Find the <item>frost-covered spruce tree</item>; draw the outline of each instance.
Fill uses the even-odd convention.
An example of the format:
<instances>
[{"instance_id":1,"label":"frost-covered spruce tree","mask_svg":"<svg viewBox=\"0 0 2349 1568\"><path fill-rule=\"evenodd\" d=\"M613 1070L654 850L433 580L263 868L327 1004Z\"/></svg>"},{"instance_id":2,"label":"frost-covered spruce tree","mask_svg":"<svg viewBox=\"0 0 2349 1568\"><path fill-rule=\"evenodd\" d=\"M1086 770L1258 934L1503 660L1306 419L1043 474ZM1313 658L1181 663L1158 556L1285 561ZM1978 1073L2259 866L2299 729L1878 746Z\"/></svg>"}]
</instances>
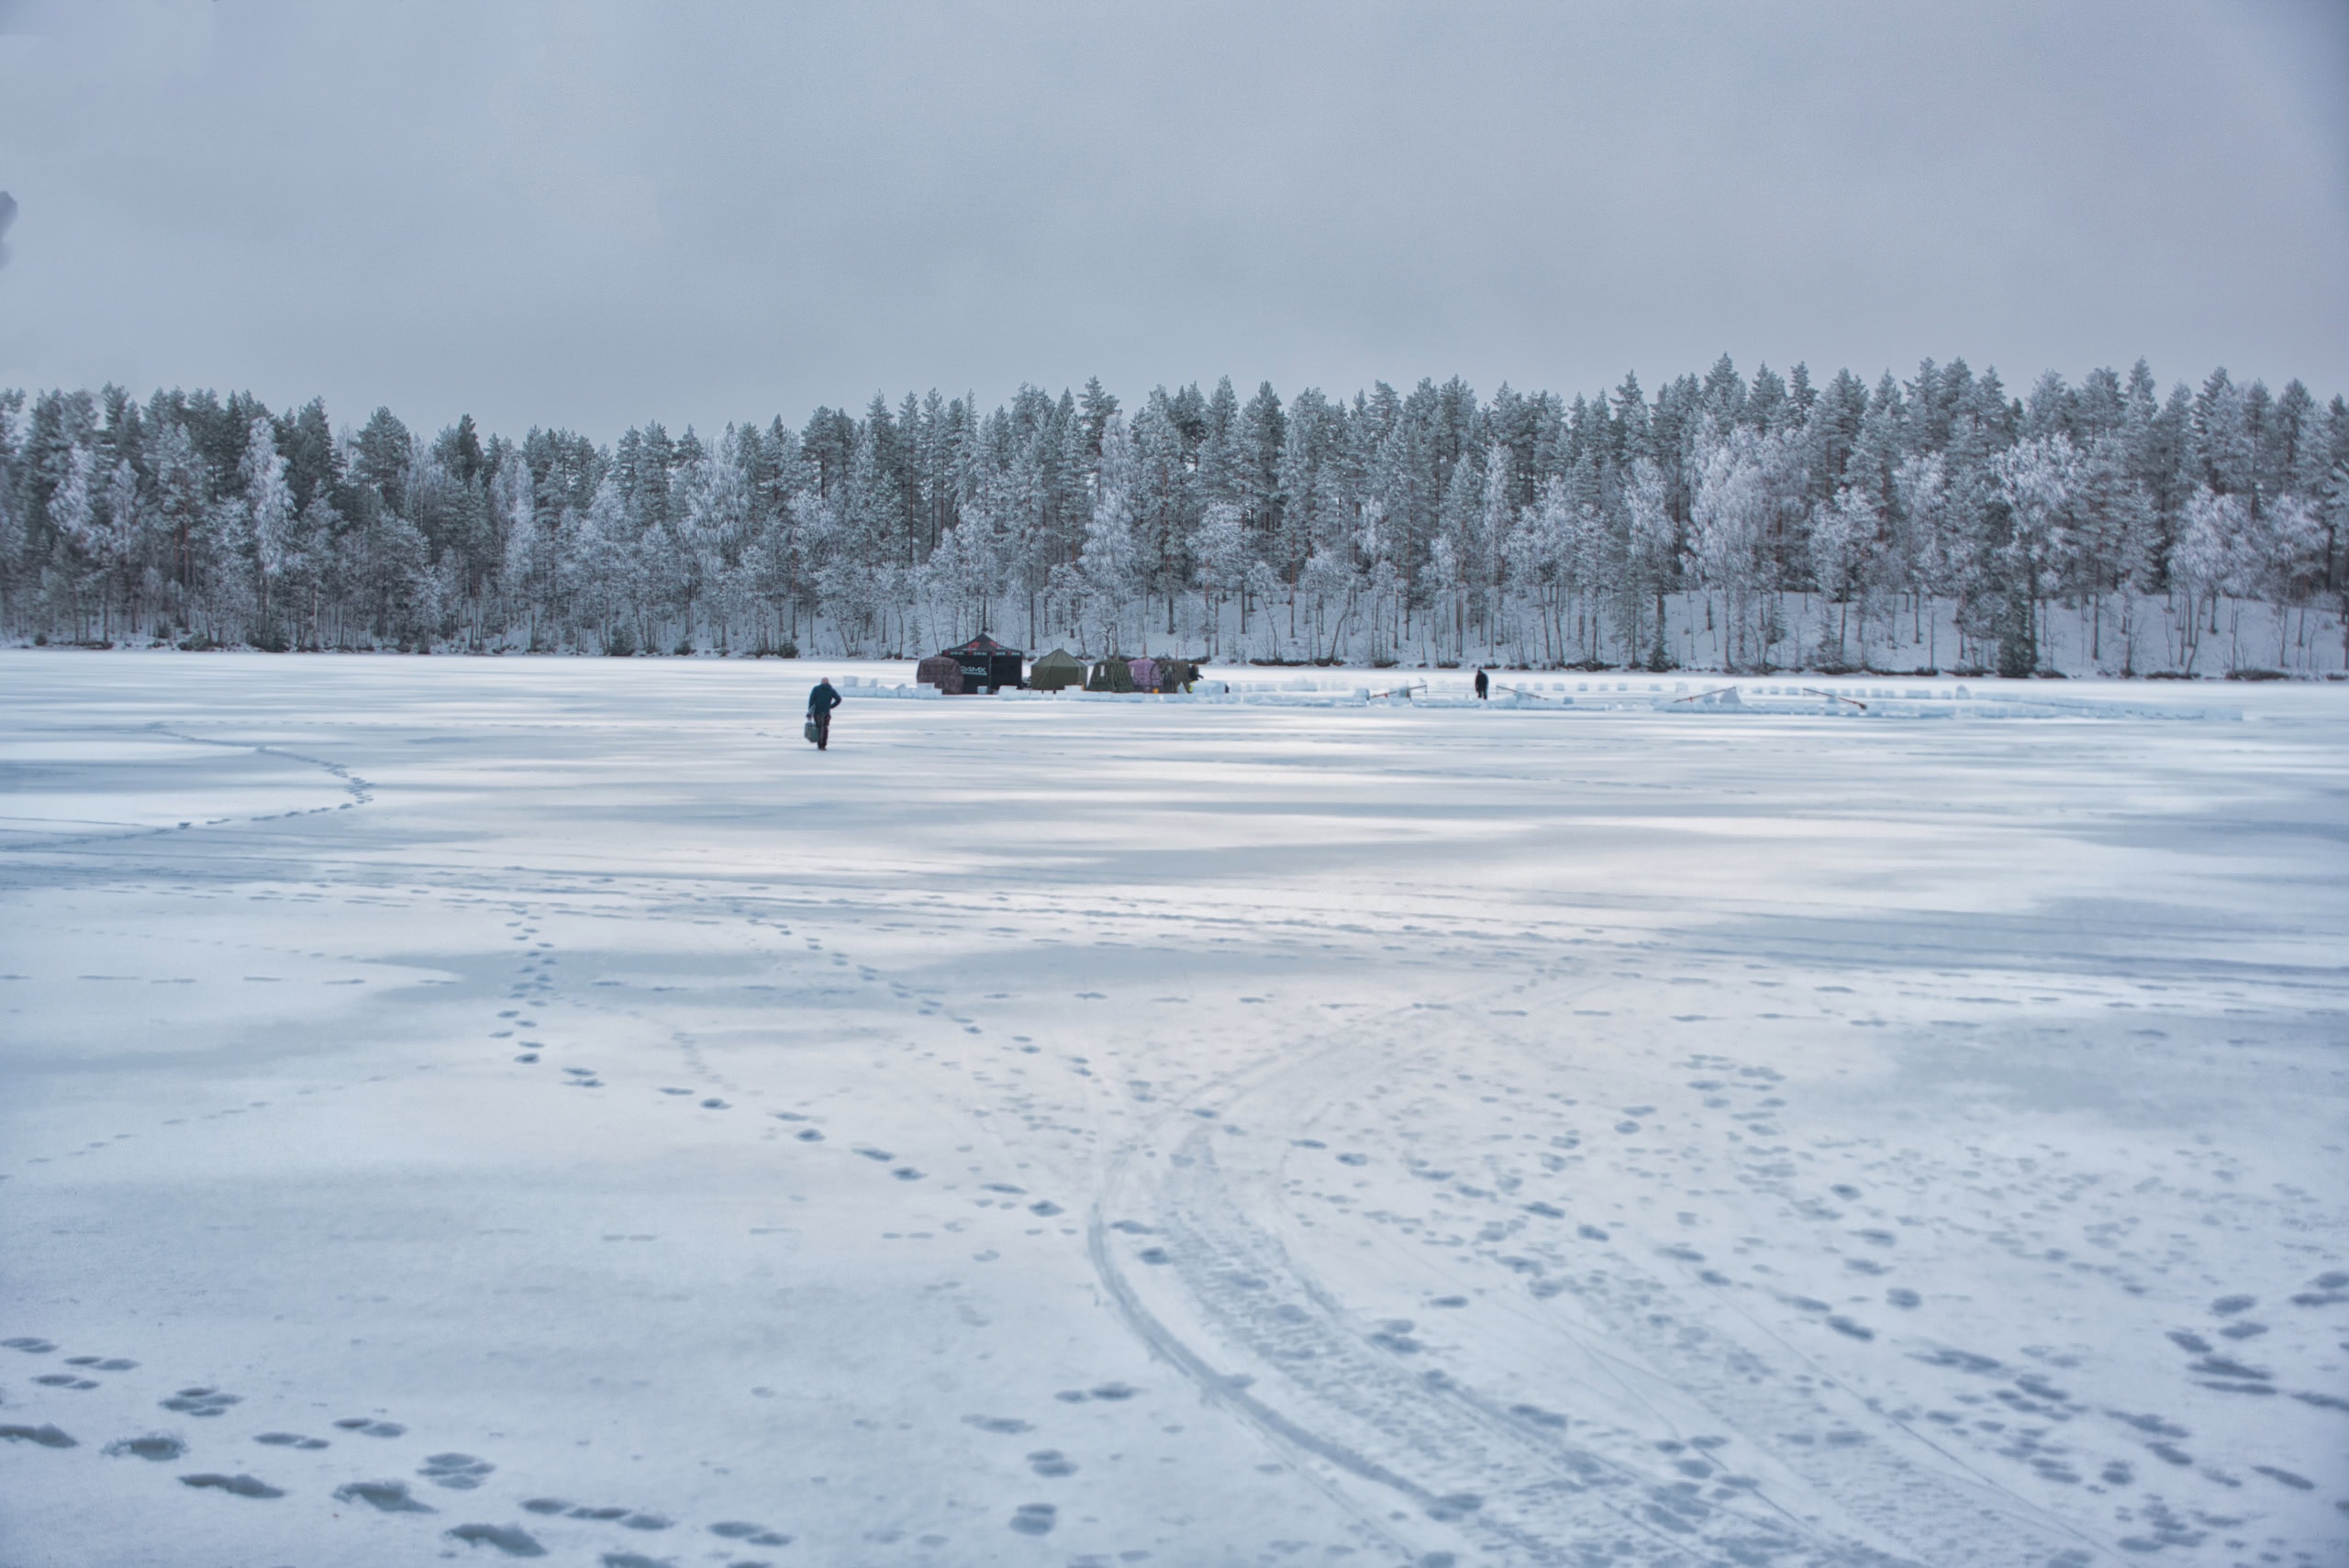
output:
<instances>
[{"instance_id":1,"label":"frost-covered spruce tree","mask_svg":"<svg viewBox=\"0 0 2349 1568\"><path fill-rule=\"evenodd\" d=\"M61 475L48 498L48 517L59 544L57 551L77 637L87 637L92 599L103 572L99 552L96 501L92 493L93 452L78 442L69 447L64 454Z\"/></svg>"},{"instance_id":2,"label":"frost-covered spruce tree","mask_svg":"<svg viewBox=\"0 0 2349 1568\"><path fill-rule=\"evenodd\" d=\"M2010 592L2020 596L2023 609L2019 633L2024 639L2023 659L2008 666L2011 673L2033 673L2047 662L2040 606L2047 594L2062 585L2058 567L2080 473L2078 454L2068 437L2059 432L2021 441L1999 453L1992 463L1999 497L2004 503L2010 525L2003 553L2004 574Z\"/></svg>"},{"instance_id":3,"label":"frost-covered spruce tree","mask_svg":"<svg viewBox=\"0 0 2349 1568\"><path fill-rule=\"evenodd\" d=\"M1123 651L1128 612L1142 579L1143 560L1136 534L1138 490L1143 480L1142 460L1132 431L1122 418L1113 415L1103 427L1097 485L1078 564L1086 598L1084 619L1096 651L1107 655Z\"/></svg>"}]
</instances>

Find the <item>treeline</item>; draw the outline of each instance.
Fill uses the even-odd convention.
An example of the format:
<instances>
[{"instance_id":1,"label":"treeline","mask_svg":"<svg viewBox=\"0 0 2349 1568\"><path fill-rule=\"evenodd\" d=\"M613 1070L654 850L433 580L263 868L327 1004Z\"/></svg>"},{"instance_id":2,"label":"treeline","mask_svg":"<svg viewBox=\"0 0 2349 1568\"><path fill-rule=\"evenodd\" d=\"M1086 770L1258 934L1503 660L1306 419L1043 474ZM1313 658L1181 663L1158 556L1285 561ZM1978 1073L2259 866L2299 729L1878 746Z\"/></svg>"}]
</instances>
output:
<instances>
[{"instance_id":1,"label":"treeline","mask_svg":"<svg viewBox=\"0 0 2349 1568\"><path fill-rule=\"evenodd\" d=\"M1976 667L2025 674L2060 662L2121 673L2193 668L2212 628L2230 628L2219 662L2335 668L2349 596L2349 405L2215 373L2161 395L2148 367L2042 378L2018 399L1992 373L1926 361L1909 381L1739 371L1726 359L1647 395L1633 377L1599 396L1475 393L1459 381L1354 395L1155 389L1130 414L1096 381L1056 398L1030 387L991 412L938 394L701 435L644 425L607 447L562 429L484 439L468 416L428 440L381 407L358 428L334 428L321 402L274 414L246 394L0 393L0 628L19 639L299 649L917 654L982 630L1027 645L1292 660L1840 668Z\"/></svg>"}]
</instances>

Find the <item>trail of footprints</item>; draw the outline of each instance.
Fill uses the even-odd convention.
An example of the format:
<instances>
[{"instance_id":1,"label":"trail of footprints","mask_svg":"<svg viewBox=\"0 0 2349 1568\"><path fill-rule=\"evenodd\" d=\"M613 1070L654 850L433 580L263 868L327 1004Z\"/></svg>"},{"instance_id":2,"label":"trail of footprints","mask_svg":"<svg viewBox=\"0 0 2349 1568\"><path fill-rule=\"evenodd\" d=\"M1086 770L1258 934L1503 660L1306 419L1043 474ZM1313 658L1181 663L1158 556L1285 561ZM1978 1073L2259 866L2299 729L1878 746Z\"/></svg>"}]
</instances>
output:
<instances>
[{"instance_id":1,"label":"trail of footprints","mask_svg":"<svg viewBox=\"0 0 2349 1568\"><path fill-rule=\"evenodd\" d=\"M489 1460L459 1451L426 1455L410 1478L367 1478L340 1483L330 1491L334 1500L388 1516L438 1516L451 1498L434 1503L419 1485L462 1494L482 1489L498 1467ZM678 1521L651 1509L540 1496L521 1499L520 1510L541 1518L577 1521L652 1536L681 1528ZM334 1420L335 1439L284 1430L262 1431L250 1440L258 1446L287 1452L333 1449L337 1440L367 1440L388 1442L409 1435L403 1424L369 1415ZM467 1521L441 1532L451 1540L524 1559L546 1556L550 1549L521 1522ZM290 1489L242 1470L187 1470L175 1477L184 1487L256 1502L285 1498ZM175 1433L152 1432L107 1441L100 1451L105 1458L171 1465L192 1460L195 1444ZM217 1419L244 1403L240 1396L214 1386L181 1387L158 1402L158 1407L194 1419ZM788 1548L795 1535L762 1522L729 1518L702 1526L707 1534L733 1546ZM82 1447L80 1440L55 1424L0 1423L0 1441L62 1451ZM1055 1528L1060 1509L1052 1503L1029 1502L1014 1506L1005 1523L1019 1535L1045 1535ZM1143 1391L1113 1380L1086 1389L1063 1390L1052 1396L1062 1403L1124 1403ZM1027 1467L1038 1477L1054 1481L1076 1474L1080 1466L1058 1449L1041 1448L1026 1453ZM1018 1418L971 1415L963 1422L990 1435L1019 1437L1034 1432L1033 1423ZM622 1549L601 1553L602 1568L668 1568L667 1561ZM0 1348L43 1358L60 1348L39 1336L20 1336L0 1341ZM137 1370L138 1362L120 1357L74 1356L63 1362L114 1373ZM729 1559L727 1568L774 1568L768 1559ZM48 1386L95 1387L95 1381L35 1378ZM945 1545L946 1536L925 1536L923 1545ZM1150 1554L1127 1552L1124 1560L1137 1562Z\"/></svg>"},{"instance_id":2,"label":"trail of footprints","mask_svg":"<svg viewBox=\"0 0 2349 1568\"><path fill-rule=\"evenodd\" d=\"M462 1451L442 1451L424 1457L415 1479L362 1479L334 1487L332 1497L387 1515L438 1515L442 1509L417 1493L417 1483L459 1494L480 1489L497 1468L492 1462ZM542 1496L524 1499L519 1507L529 1514L604 1524L645 1534L677 1529L676 1520L637 1507L575 1504L567 1499ZM517 1557L544 1557L549 1549L519 1523L464 1522L443 1531L449 1540ZM245 1471L191 1470L176 1476L184 1487L263 1502L288 1496L288 1489ZM191 1441L172 1433L150 1433L108 1441L100 1451L107 1458L171 1465L191 1458ZM194 1419L219 1418L242 1403L240 1396L209 1385L181 1388L159 1402L160 1408ZM761 1547L788 1547L796 1538L763 1524L730 1518L707 1525L707 1532L725 1541ZM80 1440L56 1425L0 1423L0 1440L60 1451L80 1448ZM334 1421L339 1437L385 1441L408 1435L401 1423L362 1415ZM283 1451L315 1451L331 1448L334 1439L272 1429L250 1439L258 1446ZM136 1370L138 1363L124 1357L73 1356L61 1363L116 1373ZM0 1341L0 1347L31 1356L50 1356L60 1347L43 1338L23 1335ZM662 1568L657 1559L617 1550L601 1556L606 1568ZM99 1386L93 1379L39 1376L32 1381L46 1386L82 1389ZM732 1561L729 1568L770 1568L761 1560Z\"/></svg>"},{"instance_id":3,"label":"trail of footprints","mask_svg":"<svg viewBox=\"0 0 2349 1568\"><path fill-rule=\"evenodd\" d=\"M1376 1210L1363 1217L1414 1238L1426 1234L1524 1275L1536 1298L1573 1289L1594 1300L1620 1296L1647 1315L1653 1282L1612 1247L1600 1273L1575 1261L1566 1233L1608 1248L1611 1231L1577 1217L1568 1177L1590 1137L1639 1135L1658 1107L1641 1104L1608 1113L1587 1106L1582 1129L1524 1135L1547 1144L1537 1173L1480 1154L1438 1163L1408 1151L1383 1154L1431 1185L1431 1205L1423 1215ZM2085 1404L2056 1384L2071 1359L2055 1356L2043 1371L1947 1347L1902 1351L1909 1358L1958 1374L1947 1396L1958 1409L1923 1409L1921 1420L2027 1467L2043 1481L2118 1492L2141 1482L2136 1465L2117 1457L2098 1465L2053 1435L2078 1416L2099 1414L2135 1438L2162 1467L2190 1468L2230 1490L2243 1485L2224 1465L2184 1447L2194 1434L2164 1417ZM1776 1144L1781 1074L1717 1056L1695 1055L1682 1062L1706 1111L1731 1110L1740 1091L1753 1096L1733 1118L1753 1137L1744 1184L1780 1195L1800 1218L1881 1248L1894 1244L1890 1232L1846 1222L1843 1212L1865 1195L1848 1182L1824 1187L1821 1196L1805 1197ZM2209 1303L2210 1326L2168 1331L2189 1382L2221 1393L2288 1396L2308 1406L2349 1414L2349 1400L2321 1389L2279 1387L2277 1374L2247 1352L2270 1329L2252 1315L2258 1298L2232 1293ZM2141 1492L2137 1505L2119 1507L2122 1548L2135 1553L2199 1547L2244 1522L2230 1514L2174 1507ZM1863 1343L1877 1340L1877 1329L1780 1285L1772 1294L1836 1334ZM2349 1303L2349 1270L2331 1269L2312 1275L2288 1297L2291 1309L2324 1308ZM1412 1320L1386 1321L1368 1341L1399 1357L1422 1351ZM1291 1148L1357 1170L1374 1157L1314 1138L1296 1138ZM1652 1222L1634 1230L1664 1259L1701 1266L1706 1254L1657 1232ZM2250 1464L2245 1468L2288 1492L2314 1492L2321 1483L2277 1464ZM1351 1210L1351 1195L1321 1189L1326 1178L1289 1182L1292 1190ZM1864 1255L1844 1257L1843 1269L1881 1284L1891 1269ZM1910 1287L1888 1284L1882 1299L1895 1309L1914 1311L1923 1299ZM1164 1248L1152 1246L1135 1254L1143 1264L1169 1262ZM1717 1289L1733 1283L1713 1267L1696 1276ZM1430 1300L1432 1307L1463 1307L1470 1303L1456 1295ZM2307 1467L2319 1477L2332 1466L2320 1462ZM2349 1496L2334 1504L2349 1515Z\"/></svg>"},{"instance_id":4,"label":"trail of footprints","mask_svg":"<svg viewBox=\"0 0 2349 1568\"><path fill-rule=\"evenodd\" d=\"M456 1451L426 1456L412 1479L359 1479L334 1486L333 1498L390 1516L440 1514L418 1485L462 1493L480 1489L497 1468L491 1461ZM537 1063L546 1048L538 1037L516 1038L539 1028L530 1002L546 1000L552 984L539 966L552 964L551 954L533 953L508 996L522 1005L499 1011L493 1040L516 1040L518 1063ZM651 1535L678 1528L676 1520L649 1509L534 1496L518 1504L529 1516L602 1525ZM334 1421L335 1438L272 1429L252 1437L259 1447L301 1452L328 1450L338 1440L403 1439L408 1429L395 1421L363 1415ZM521 1522L460 1522L442 1532L451 1540L524 1559L548 1555L548 1548ZM259 1502L284 1497L288 1489L243 1471L190 1471L176 1477L184 1487ZM117 1439L104 1445L103 1456L166 1465L189 1459L193 1449L183 1436L159 1432ZM239 1396L211 1385L180 1387L158 1402L159 1408L193 1420L218 1419L244 1403ZM100 1387L91 1373L133 1372L139 1363L122 1357L74 1355L59 1363L74 1371L36 1375L35 1385L72 1392ZM1062 1206L1010 1183L984 1183L981 1206L1022 1209L1040 1220L1063 1215ZM789 1547L795 1536L763 1523L728 1518L705 1526L709 1534L729 1543L765 1548ZM0 1423L0 1441L61 1451L81 1447L80 1440L58 1426ZM1020 1535L1044 1536L1058 1527L1059 1506L1046 1501L1016 1504L1003 1523ZM921 1182L926 1173L886 1149L857 1142L846 1151L884 1168L896 1182ZM1115 1380L1052 1395L1058 1403L1123 1403L1142 1391ZM1078 1473L1079 1464L1058 1449L1043 1448L1026 1454L1028 1470L1040 1478L1057 1481ZM970 1416L965 1424L994 1435L1032 1433L1032 1423L1014 1418ZM665 1560L619 1549L601 1554L602 1568L665 1568ZM0 1348L45 1357L60 1348L46 1339L25 1336L0 1340ZM662 1085L664 1097L696 1097L701 1109L728 1111L729 1102L696 1089ZM606 1084L592 1068L564 1067L564 1086L598 1090ZM534 940L540 933L527 908L518 906L514 940ZM825 1144L828 1135L812 1125L801 1125L794 1136L805 1144ZM788 1110L768 1113L784 1123L806 1124L809 1118ZM738 1559L728 1568L772 1568L764 1560ZM973 1035L981 1032L971 1020L956 1016L951 1019ZM940 1005L926 997L920 1004L923 1016L936 1016ZM869 984L881 978L870 966L857 966ZM901 1000L913 999L907 987L891 984ZM946 1537L922 1537L925 1545L944 1545ZM610 1236L605 1240L650 1240L651 1237ZM810 952L823 952L822 943L807 938ZM1125 1560L1139 1561L1149 1553L1126 1552Z\"/></svg>"}]
</instances>

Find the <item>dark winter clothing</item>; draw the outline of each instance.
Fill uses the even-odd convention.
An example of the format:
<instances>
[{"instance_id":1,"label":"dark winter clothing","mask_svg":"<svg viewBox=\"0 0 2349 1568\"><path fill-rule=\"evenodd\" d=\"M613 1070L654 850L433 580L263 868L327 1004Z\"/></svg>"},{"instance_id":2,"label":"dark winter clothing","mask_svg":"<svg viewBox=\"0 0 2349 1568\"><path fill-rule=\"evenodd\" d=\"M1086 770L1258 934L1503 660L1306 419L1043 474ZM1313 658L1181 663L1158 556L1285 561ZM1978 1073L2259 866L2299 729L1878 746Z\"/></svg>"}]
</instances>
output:
<instances>
[{"instance_id":1,"label":"dark winter clothing","mask_svg":"<svg viewBox=\"0 0 2349 1568\"><path fill-rule=\"evenodd\" d=\"M1485 700L1488 699L1489 681L1486 672L1480 667L1475 673L1474 681L1475 694L1478 700Z\"/></svg>"},{"instance_id":2,"label":"dark winter clothing","mask_svg":"<svg viewBox=\"0 0 2349 1568\"><path fill-rule=\"evenodd\" d=\"M819 751L828 750L829 731L832 712L843 700L840 693L827 681L820 681L810 692L807 707L807 717L816 726L816 742Z\"/></svg>"}]
</instances>

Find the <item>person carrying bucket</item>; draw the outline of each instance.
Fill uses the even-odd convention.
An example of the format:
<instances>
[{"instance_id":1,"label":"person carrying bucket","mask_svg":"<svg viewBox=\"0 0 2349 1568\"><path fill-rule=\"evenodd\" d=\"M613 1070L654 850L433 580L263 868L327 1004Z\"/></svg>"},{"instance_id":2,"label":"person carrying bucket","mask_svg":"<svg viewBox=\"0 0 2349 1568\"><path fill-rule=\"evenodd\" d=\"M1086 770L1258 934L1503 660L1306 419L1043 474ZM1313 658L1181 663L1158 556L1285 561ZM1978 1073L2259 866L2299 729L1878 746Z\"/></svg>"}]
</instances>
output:
<instances>
[{"instance_id":1,"label":"person carrying bucket","mask_svg":"<svg viewBox=\"0 0 2349 1568\"><path fill-rule=\"evenodd\" d=\"M821 751L828 750L829 731L832 712L844 700L827 677L821 678L809 694L804 734Z\"/></svg>"}]
</instances>

